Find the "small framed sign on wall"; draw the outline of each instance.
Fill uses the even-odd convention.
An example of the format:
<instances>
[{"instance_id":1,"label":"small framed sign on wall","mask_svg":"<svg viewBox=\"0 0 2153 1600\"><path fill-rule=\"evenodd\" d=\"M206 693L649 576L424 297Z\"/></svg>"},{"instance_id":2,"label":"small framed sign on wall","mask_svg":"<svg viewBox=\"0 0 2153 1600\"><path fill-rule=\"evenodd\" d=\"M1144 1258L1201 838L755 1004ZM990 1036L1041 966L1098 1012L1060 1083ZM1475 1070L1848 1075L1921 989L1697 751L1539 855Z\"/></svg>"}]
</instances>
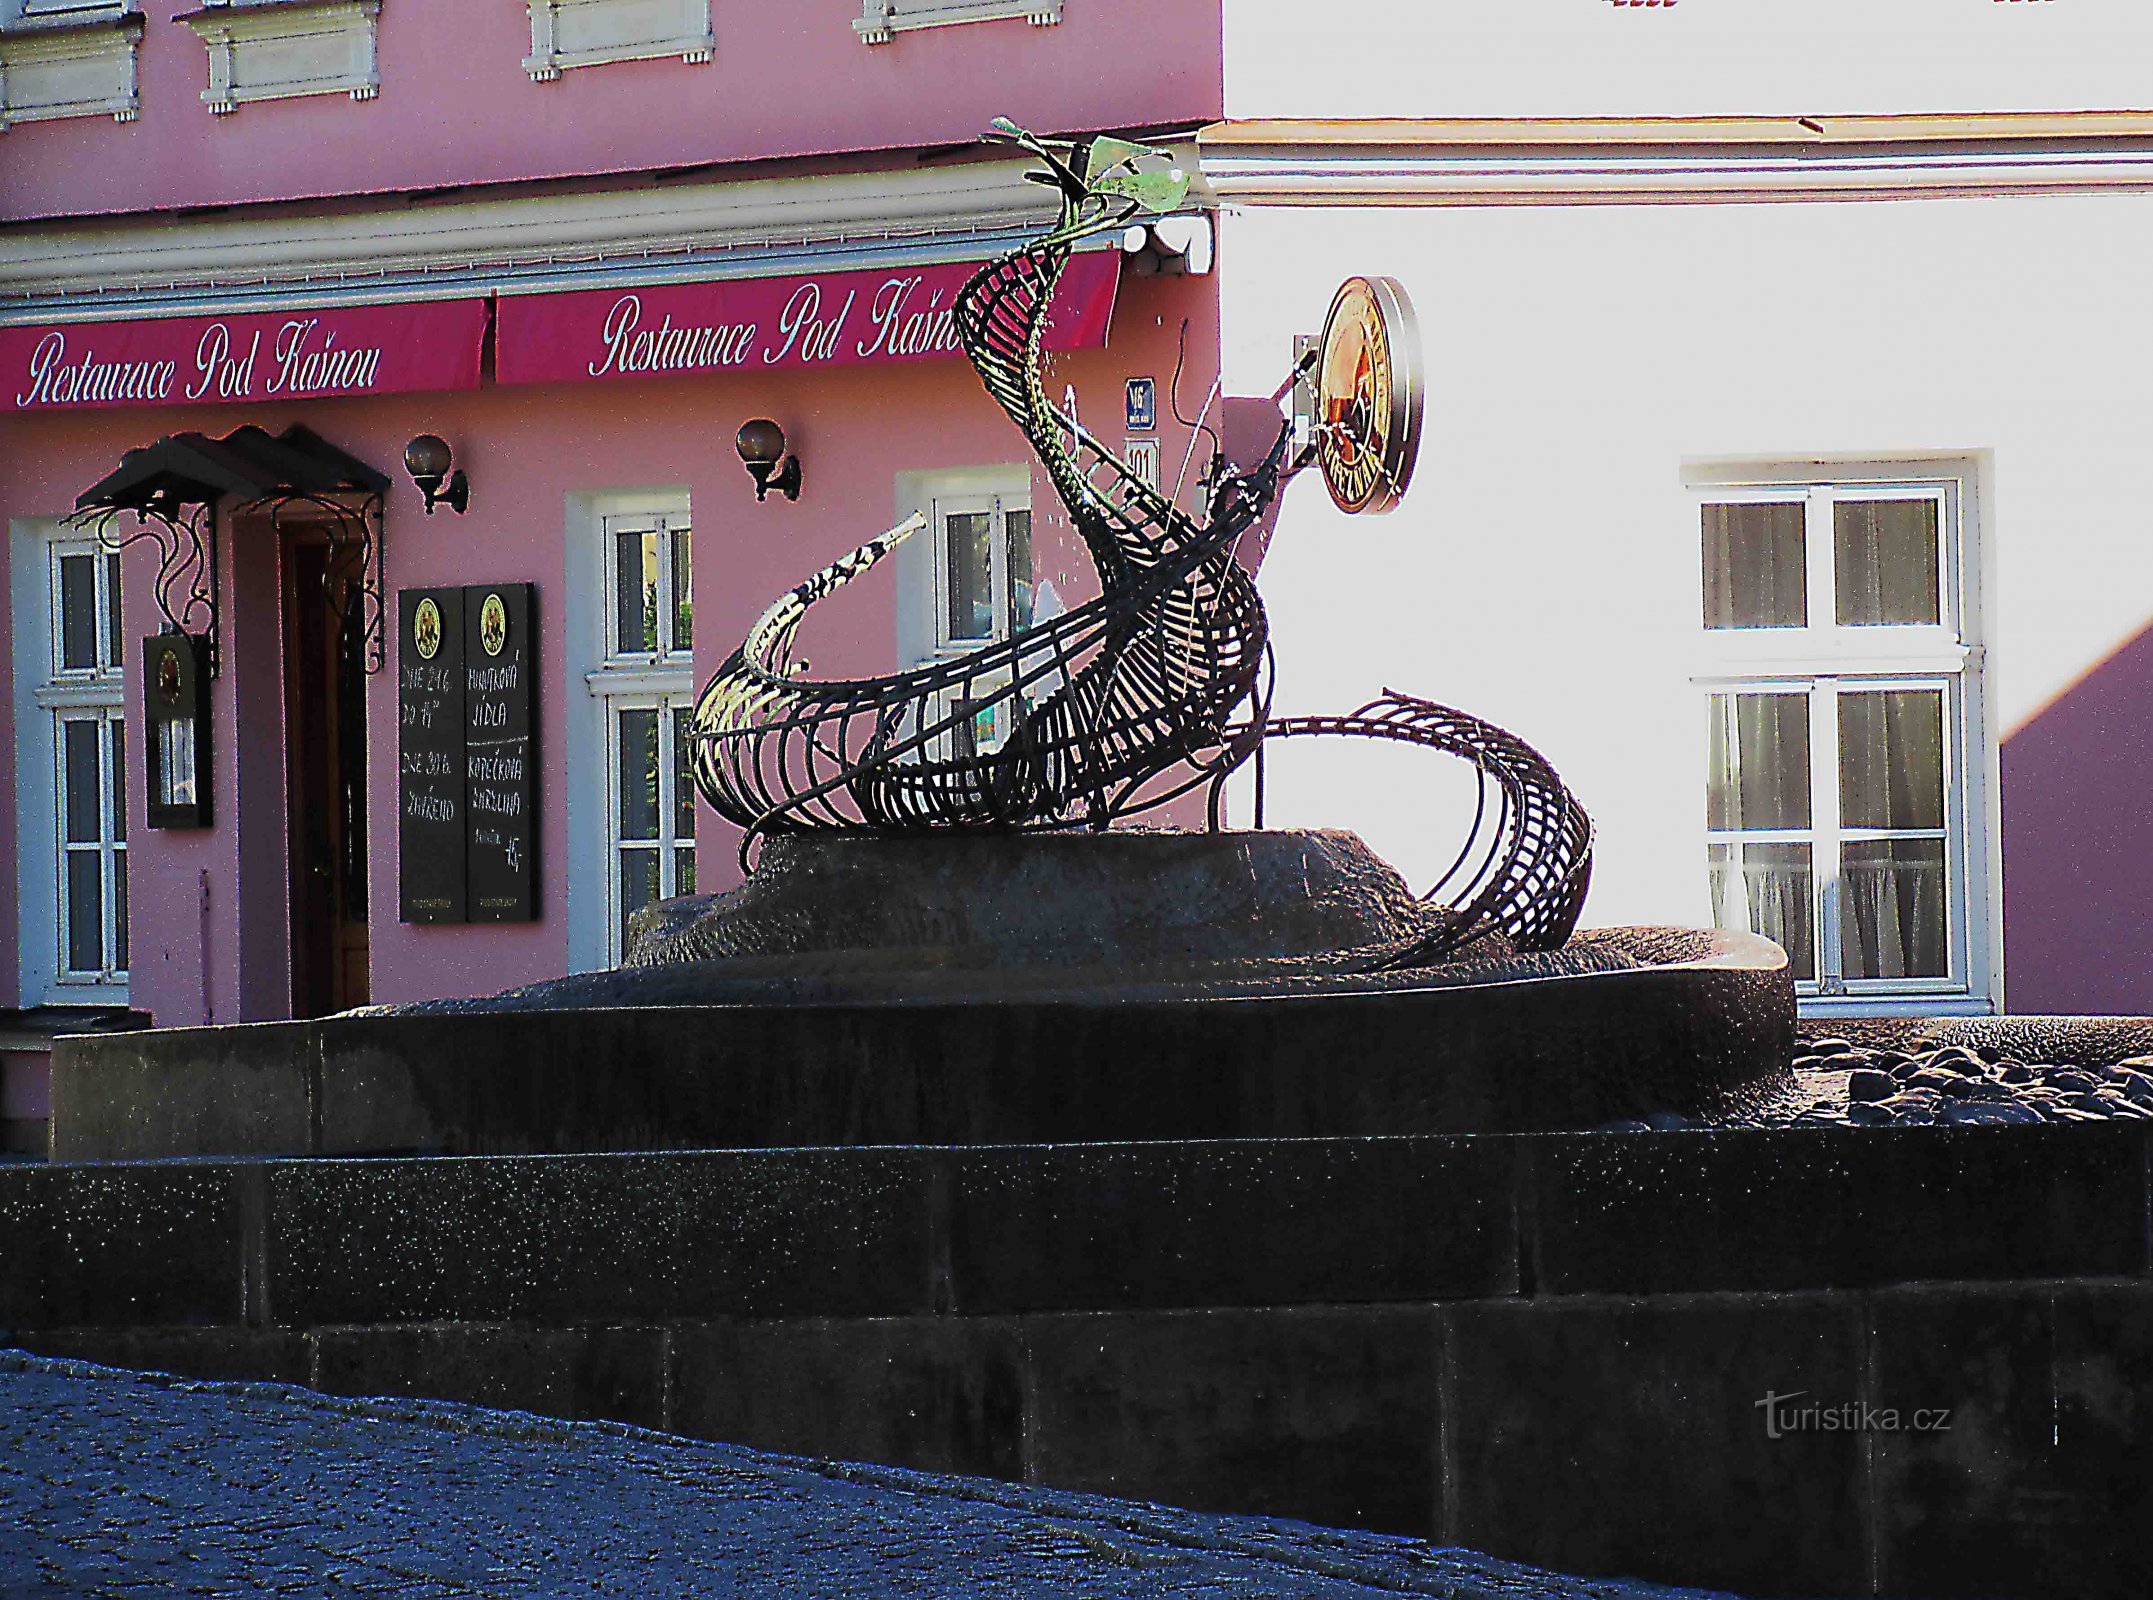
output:
<instances>
[{"instance_id":1,"label":"small framed sign on wall","mask_svg":"<svg viewBox=\"0 0 2153 1600\"><path fill-rule=\"evenodd\" d=\"M212 826L211 783L212 762L207 640L181 631L171 630L147 638L143 644L147 805L145 817L150 828L198 829Z\"/></svg>"},{"instance_id":2,"label":"small framed sign on wall","mask_svg":"<svg viewBox=\"0 0 2153 1600\"><path fill-rule=\"evenodd\" d=\"M1131 432L1150 432L1156 429L1156 384L1153 376L1129 377L1125 384L1125 429Z\"/></svg>"}]
</instances>

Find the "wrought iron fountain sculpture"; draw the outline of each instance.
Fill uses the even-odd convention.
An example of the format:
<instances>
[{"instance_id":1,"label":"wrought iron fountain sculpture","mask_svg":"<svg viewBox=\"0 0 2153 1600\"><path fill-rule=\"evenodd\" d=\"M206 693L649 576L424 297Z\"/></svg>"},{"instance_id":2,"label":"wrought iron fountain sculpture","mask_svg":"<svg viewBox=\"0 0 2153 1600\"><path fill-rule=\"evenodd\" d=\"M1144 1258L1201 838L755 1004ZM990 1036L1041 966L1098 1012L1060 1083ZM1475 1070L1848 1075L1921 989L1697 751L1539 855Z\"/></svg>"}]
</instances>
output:
<instances>
[{"instance_id":1,"label":"wrought iron fountain sculpture","mask_svg":"<svg viewBox=\"0 0 2153 1600\"><path fill-rule=\"evenodd\" d=\"M1387 280L1352 280L1332 310L1370 319L1371 326L1310 353L1295 373L1328 361L1316 440L1290 459L1291 423L1252 469L1214 461L1200 519L1151 486L1046 396L1040 341L1056 285L1077 241L1180 206L1190 185L1163 153L1113 138L1050 144L998 119L992 137L1020 146L1045 165L1028 176L1060 192L1060 217L1039 239L980 269L954 304L960 342L993 397L1021 429L1086 543L1100 582L1098 597L973 652L882 677L811 680L792 656L796 631L815 602L871 569L926 522L917 514L799 584L766 612L701 693L692 724L689 756L698 786L717 812L746 829L744 863L762 834L830 829L899 834L937 830L1100 829L1206 786L1214 829L1227 776L1256 760L1270 740L1341 734L1420 744L1470 761L1480 777L1478 805L1458 858L1426 897L1454 912L1439 932L1383 957L1387 969L1433 964L1500 929L1518 949L1560 948L1576 925L1591 869L1592 824L1548 763L1518 738L1471 715L1392 691L1345 716L1272 717L1273 664L1265 606L1234 550L1293 474L1325 455L1334 495L1347 510L1388 509L1404 490L1418 438L1418 394L1369 343L1412 337L1401 291ZM1007 732L996 742L977 737L982 720Z\"/></svg>"}]
</instances>

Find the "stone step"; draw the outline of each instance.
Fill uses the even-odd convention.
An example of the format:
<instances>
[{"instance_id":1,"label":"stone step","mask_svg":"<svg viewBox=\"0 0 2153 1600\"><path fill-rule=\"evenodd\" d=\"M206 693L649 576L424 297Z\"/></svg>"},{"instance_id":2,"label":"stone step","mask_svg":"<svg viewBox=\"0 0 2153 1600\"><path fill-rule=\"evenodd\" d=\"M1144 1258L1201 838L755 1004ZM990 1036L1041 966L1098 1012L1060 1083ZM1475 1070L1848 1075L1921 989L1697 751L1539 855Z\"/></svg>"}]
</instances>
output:
<instances>
[{"instance_id":1,"label":"stone step","mask_svg":"<svg viewBox=\"0 0 2153 1600\"><path fill-rule=\"evenodd\" d=\"M1901 1593L2104 1594L2102 1572L2146 1576L2144 1478L2110 1468L2153 1447L2146 1409L2112 1403L2153 1383L2147 1125L1338 1139L1029 1147L793 1149L535 1157L151 1162L0 1169L0 1342L109 1362L603 1417L775 1449L927 1467L1430 1537L1587 1574L1627 1573L1763 1593L1868 1594L1881 1570ZM1768 1431L1758 1403L1773 1393L1829 1406L1952 1407L1959 1432Z\"/></svg>"},{"instance_id":2,"label":"stone step","mask_svg":"<svg viewBox=\"0 0 2153 1600\"><path fill-rule=\"evenodd\" d=\"M2023 1128L1812 1129L937 1148L782 1149L540 1157L194 1161L0 1167L0 1327L173 1324L292 1326L447 1320L560 1324L733 1316L860 1316L1433 1301L1496 1296L1850 1290L1913 1282L2131 1275L2148 1271L2148 1123L2110 1122Z\"/></svg>"}]
</instances>

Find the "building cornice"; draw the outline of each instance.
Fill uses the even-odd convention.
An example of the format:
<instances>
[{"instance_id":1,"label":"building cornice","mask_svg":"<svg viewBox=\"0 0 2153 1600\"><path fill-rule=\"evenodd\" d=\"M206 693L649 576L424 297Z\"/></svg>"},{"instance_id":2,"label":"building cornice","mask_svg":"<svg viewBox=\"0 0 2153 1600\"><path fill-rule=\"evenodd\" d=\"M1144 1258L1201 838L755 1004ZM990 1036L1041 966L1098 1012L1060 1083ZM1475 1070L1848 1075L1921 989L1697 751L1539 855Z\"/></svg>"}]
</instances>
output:
<instances>
[{"instance_id":1,"label":"building cornice","mask_svg":"<svg viewBox=\"0 0 2153 1600\"><path fill-rule=\"evenodd\" d=\"M1272 120L1218 122L1197 135L1203 175L1220 202L1246 204L1516 204L1693 203L2153 190L2153 111L2039 114L1701 118Z\"/></svg>"},{"instance_id":2,"label":"building cornice","mask_svg":"<svg viewBox=\"0 0 2153 1600\"><path fill-rule=\"evenodd\" d=\"M306 213L247 214L186 220L145 216L109 223L10 230L0 237L0 323L219 313L350 302L387 302L758 276L897 262L921 264L989 255L1035 229L1052 201L1016 161L989 161L576 192L392 202ZM1193 168L1193 147L1177 152Z\"/></svg>"}]
</instances>

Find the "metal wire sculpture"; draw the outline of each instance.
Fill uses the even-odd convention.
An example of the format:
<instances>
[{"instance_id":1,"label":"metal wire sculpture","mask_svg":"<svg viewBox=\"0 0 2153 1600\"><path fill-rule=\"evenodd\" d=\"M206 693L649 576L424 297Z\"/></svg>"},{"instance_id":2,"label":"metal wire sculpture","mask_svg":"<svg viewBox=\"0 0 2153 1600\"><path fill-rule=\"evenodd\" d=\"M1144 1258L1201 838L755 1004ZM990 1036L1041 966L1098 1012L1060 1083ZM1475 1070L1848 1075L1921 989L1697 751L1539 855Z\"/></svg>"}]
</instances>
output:
<instances>
[{"instance_id":1,"label":"metal wire sculpture","mask_svg":"<svg viewBox=\"0 0 2153 1600\"><path fill-rule=\"evenodd\" d=\"M1382 697L1345 716L1272 718L1264 728L1264 742L1311 736L1349 736L1411 743L1463 757L1474 765L1479 777L1474 817L1456 858L1423 898L1454 909L1454 924L1383 959L1381 970L1418 966L1444 959L1491 927L1501 930L1519 950L1560 949L1575 927L1589 886L1592 840L1590 819L1543 756L1506 730L1457 710L1386 689Z\"/></svg>"},{"instance_id":2,"label":"metal wire sculpture","mask_svg":"<svg viewBox=\"0 0 2153 1600\"><path fill-rule=\"evenodd\" d=\"M1048 399L1042 380L1041 337L1056 285L1077 241L1180 206L1189 181L1162 153L1113 138L1048 143L997 119L993 137L1021 146L1045 166L1028 176L1059 191L1059 219L1036 241L982 268L957 295L958 338L991 396L1021 430L1086 544L1101 584L1098 597L972 652L880 678L809 680L792 654L798 627L816 602L870 570L927 523L916 514L807 579L767 610L702 691L690 726L690 762L697 785L719 814L744 828L743 864L763 833L835 829L898 834L951 829L1103 828L1209 785L1214 828L1224 782L1269 740L1324 733L1406 740L1466 758L1481 773L1482 801L1465 849L1436 892L1466 895L1444 931L1386 959L1385 966L1436 962L1499 927L1521 948L1558 948L1574 928L1590 869L1591 823L1545 761L1515 737L1462 713L1392 695L1348 717L1272 719L1269 620L1235 546L1314 450L1289 461L1290 423L1252 469L1212 463L1202 519L1180 509Z\"/></svg>"}]
</instances>

